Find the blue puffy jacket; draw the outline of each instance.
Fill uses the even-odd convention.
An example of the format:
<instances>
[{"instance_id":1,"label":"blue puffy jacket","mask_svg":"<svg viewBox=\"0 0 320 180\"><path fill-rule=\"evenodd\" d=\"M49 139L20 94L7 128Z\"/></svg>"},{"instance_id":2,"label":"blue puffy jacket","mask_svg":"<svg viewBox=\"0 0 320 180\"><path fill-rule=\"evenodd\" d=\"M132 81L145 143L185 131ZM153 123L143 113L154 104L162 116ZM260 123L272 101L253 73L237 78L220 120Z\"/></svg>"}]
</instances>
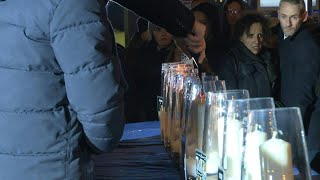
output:
<instances>
[{"instance_id":1,"label":"blue puffy jacket","mask_svg":"<svg viewBox=\"0 0 320 180\"><path fill-rule=\"evenodd\" d=\"M83 179L93 175L84 173L92 170L92 165L89 161L89 151L106 152L112 149L120 139L123 131L124 122L121 78L118 59L116 55L112 28L103 14L105 4L97 0L0 0L0 7L0 130L0 180L40 180Z\"/></svg>"}]
</instances>

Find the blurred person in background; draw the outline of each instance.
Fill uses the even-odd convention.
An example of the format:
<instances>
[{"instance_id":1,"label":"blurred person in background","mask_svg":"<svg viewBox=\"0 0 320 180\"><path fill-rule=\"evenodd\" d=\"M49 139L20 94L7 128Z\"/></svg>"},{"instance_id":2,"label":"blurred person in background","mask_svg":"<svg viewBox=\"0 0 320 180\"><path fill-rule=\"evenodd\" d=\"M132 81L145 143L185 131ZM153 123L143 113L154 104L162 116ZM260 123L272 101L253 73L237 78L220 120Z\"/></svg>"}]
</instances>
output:
<instances>
[{"instance_id":1,"label":"blurred person in background","mask_svg":"<svg viewBox=\"0 0 320 180\"><path fill-rule=\"evenodd\" d=\"M243 17L236 23L235 36L238 40L226 55L224 59L224 64L221 68L221 72L218 77L226 81L227 89L248 89L251 97L270 97L274 95L273 88L274 84L277 77L271 59L271 54L263 46L264 40L268 33L268 29L267 20L262 16L258 14L248 14Z\"/></svg>"},{"instance_id":2,"label":"blurred person in background","mask_svg":"<svg viewBox=\"0 0 320 180\"><path fill-rule=\"evenodd\" d=\"M122 135L124 125L123 106L123 95L126 84L122 76L117 54L113 30L105 13L105 6L107 1L95 0L34 0L30 1L18 0L1 0L0 5L0 65L1 81L3 85L0 89L0 179L12 180L25 179L37 180L44 179L94 179L93 166L90 156L96 153L110 152L116 146ZM205 43L204 38L205 27L194 19L193 14L178 1L172 0L151 1L147 0L117 0L117 2L155 23L166 28L173 34L184 37L189 49L204 56Z\"/></svg>"},{"instance_id":3,"label":"blurred person in background","mask_svg":"<svg viewBox=\"0 0 320 180\"><path fill-rule=\"evenodd\" d=\"M135 93L130 93L134 96L129 98L128 100L135 99L136 105L130 108L136 108L136 113L139 117L134 121L153 121L158 119L157 102L157 96L161 94L161 69L162 63L165 63L168 58L175 48L175 44L173 40L173 36L167 30L149 22L149 32L152 36L151 41L141 46L137 52L135 57L128 57L130 61L134 62L134 68L131 68L132 72L129 74L132 74L134 78L134 82L135 90L134 88Z\"/></svg>"},{"instance_id":4,"label":"blurred person in background","mask_svg":"<svg viewBox=\"0 0 320 180\"><path fill-rule=\"evenodd\" d=\"M124 54L124 60L122 66L122 70L125 78L128 84L128 89L125 94L125 112L126 122L134 122L141 121L143 120L139 118L136 107L137 101L136 92L135 73L135 69L137 61L137 58L141 51L141 48L151 40L151 36L148 29L148 22L145 18L139 17L136 22L138 31L134 34L129 42L128 46L125 49Z\"/></svg>"},{"instance_id":5,"label":"blurred person in background","mask_svg":"<svg viewBox=\"0 0 320 180\"><path fill-rule=\"evenodd\" d=\"M234 34L237 21L243 16L245 12L244 12L246 8L242 0L227 0L224 5L223 8L224 8L223 21L223 32L225 33L225 37L227 41L227 47L230 48L231 48L235 41L237 41L237 38L234 37Z\"/></svg>"},{"instance_id":6,"label":"blurred person in background","mask_svg":"<svg viewBox=\"0 0 320 180\"><path fill-rule=\"evenodd\" d=\"M151 40L151 36L148 30L148 21L141 17L139 17L136 22L137 26L137 30L138 30L131 38L127 47L128 48L138 48L142 46L145 43L149 42Z\"/></svg>"},{"instance_id":7,"label":"blurred person in background","mask_svg":"<svg viewBox=\"0 0 320 180\"><path fill-rule=\"evenodd\" d=\"M208 0L192 0L191 7L191 9L202 3L208 3Z\"/></svg>"},{"instance_id":8,"label":"blurred person in background","mask_svg":"<svg viewBox=\"0 0 320 180\"><path fill-rule=\"evenodd\" d=\"M206 26L205 38L206 44L206 57L202 63L199 63L200 67L200 71L218 74L221 64L221 58L226 52L225 41L224 41L220 26L220 21L219 16L218 7L210 3L200 3L200 4L191 9L195 17L198 21Z\"/></svg>"}]
</instances>

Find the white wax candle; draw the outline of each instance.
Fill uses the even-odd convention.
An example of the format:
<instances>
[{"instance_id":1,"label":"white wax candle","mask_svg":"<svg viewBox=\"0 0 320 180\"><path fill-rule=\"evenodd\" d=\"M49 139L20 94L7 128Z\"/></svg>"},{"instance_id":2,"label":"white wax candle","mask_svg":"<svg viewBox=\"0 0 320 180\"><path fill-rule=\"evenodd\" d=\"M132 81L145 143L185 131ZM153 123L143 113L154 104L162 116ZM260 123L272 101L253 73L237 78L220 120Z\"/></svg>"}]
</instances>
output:
<instances>
[{"instance_id":1,"label":"white wax candle","mask_svg":"<svg viewBox=\"0 0 320 180\"><path fill-rule=\"evenodd\" d=\"M218 138L217 136L218 146L220 161L222 158L223 147L223 143L224 127L224 121L225 117L220 117L217 121L216 123L218 123L214 126L217 128L217 132Z\"/></svg>"},{"instance_id":2,"label":"white wax candle","mask_svg":"<svg viewBox=\"0 0 320 180\"><path fill-rule=\"evenodd\" d=\"M186 171L187 177L191 176L195 178L196 178L197 174L196 176L196 161L194 157L192 158L187 158L186 161Z\"/></svg>"},{"instance_id":3,"label":"white wax candle","mask_svg":"<svg viewBox=\"0 0 320 180\"><path fill-rule=\"evenodd\" d=\"M265 132L261 132L261 131L256 130L248 133L246 137L245 159L245 164L246 168L245 179L248 180L260 180L261 178L260 159L259 150L259 146L267 140L267 135Z\"/></svg>"},{"instance_id":4,"label":"white wax candle","mask_svg":"<svg viewBox=\"0 0 320 180\"><path fill-rule=\"evenodd\" d=\"M220 164L219 156L218 152L212 152L207 155L206 169L208 175L209 174L216 174L218 172L218 168Z\"/></svg>"},{"instance_id":5,"label":"white wax candle","mask_svg":"<svg viewBox=\"0 0 320 180\"><path fill-rule=\"evenodd\" d=\"M291 145L287 142L280 139L275 138L271 138L260 146L261 163L262 171L262 176L267 178L268 180L271 176L272 178L273 179L292 180L294 179L292 170L293 170L292 164Z\"/></svg>"},{"instance_id":6,"label":"white wax candle","mask_svg":"<svg viewBox=\"0 0 320 180\"><path fill-rule=\"evenodd\" d=\"M170 149L172 153L177 153L179 156L179 154L181 151L181 138L177 135L179 134L175 134L171 137L170 144Z\"/></svg>"},{"instance_id":7,"label":"white wax candle","mask_svg":"<svg viewBox=\"0 0 320 180\"><path fill-rule=\"evenodd\" d=\"M243 134L242 130L242 124L239 120L235 119L228 119L227 121L226 150L227 164L226 179L235 180L240 180L241 178L241 170L242 142L242 138Z\"/></svg>"},{"instance_id":8,"label":"white wax candle","mask_svg":"<svg viewBox=\"0 0 320 180\"><path fill-rule=\"evenodd\" d=\"M209 180L218 180L218 175L210 175L209 177L208 175L206 179Z\"/></svg>"},{"instance_id":9,"label":"white wax candle","mask_svg":"<svg viewBox=\"0 0 320 180\"><path fill-rule=\"evenodd\" d=\"M165 141L165 123L166 113L162 107L160 111L158 111L159 115L160 124L161 140L164 141Z\"/></svg>"},{"instance_id":10,"label":"white wax candle","mask_svg":"<svg viewBox=\"0 0 320 180\"><path fill-rule=\"evenodd\" d=\"M196 107L197 109L197 120L195 124L196 124L197 138L198 143L197 144L197 148L201 150L202 150L203 135L204 125L205 106L205 105L204 101L199 101L201 102L198 102Z\"/></svg>"},{"instance_id":11,"label":"white wax candle","mask_svg":"<svg viewBox=\"0 0 320 180\"><path fill-rule=\"evenodd\" d=\"M163 113L164 129L164 144L165 146L169 146L169 134L168 119L168 112L164 110Z\"/></svg>"}]
</instances>

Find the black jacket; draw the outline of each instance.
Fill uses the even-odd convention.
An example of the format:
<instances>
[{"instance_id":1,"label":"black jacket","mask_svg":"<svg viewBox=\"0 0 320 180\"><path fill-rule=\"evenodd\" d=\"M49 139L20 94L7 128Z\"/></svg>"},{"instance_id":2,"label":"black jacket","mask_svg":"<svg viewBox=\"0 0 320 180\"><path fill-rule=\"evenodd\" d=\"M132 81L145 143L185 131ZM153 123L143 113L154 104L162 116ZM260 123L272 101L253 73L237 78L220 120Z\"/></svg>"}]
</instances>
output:
<instances>
[{"instance_id":1,"label":"black jacket","mask_svg":"<svg viewBox=\"0 0 320 180\"><path fill-rule=\"evenodd\" d=\"M310 110L313 109L317 99L315 92L315 86L320 70L320 62L319 29L311 24L304 24L293 36L283 39L283 33L280 34L282 40L280 41L279 48L280 61L281 77L281 98L285 106L296 106L300 107L301 112L305 119L310 119L306 116L310 116Z\"/></svg>"},{"instance_id":2,"label":"black jacket","mask_svg":"<svg viewBox=\"0 0 320 180\"><path fill-rule=\"evenodd\" d=\"M227 89L245 89L249 90L250 97L269 97L273 95L272 88L274 82L276 78L274 68L271 62L271 56L269 52L264 49L257 55L255 55L247 49L243 43L239 42L235 47L230 49L230 50L223 59L224 61L219 74L219 79L224 79L226 82Z\"/></svg>"},{"instance_id":3,"label":"black jacket","mask_svg":"<svg viewBox=\"0 0 320 180\"><path fill-rule=\"evenodd\" d=\"M306 132L308 135L308 146L309 150L319 150L319 146L320 132L318 128L320 127L320 106L318 98L316 95L315 90L316 84L319 78L320 68L320 41L319 26L315 24L305 23L293 36L283 39L283 33L280 31L280 37L281 39L279 47L281 78L281 99L285 106L295 106L300 108L303 119Z\"/></svg>"}]
</instances>

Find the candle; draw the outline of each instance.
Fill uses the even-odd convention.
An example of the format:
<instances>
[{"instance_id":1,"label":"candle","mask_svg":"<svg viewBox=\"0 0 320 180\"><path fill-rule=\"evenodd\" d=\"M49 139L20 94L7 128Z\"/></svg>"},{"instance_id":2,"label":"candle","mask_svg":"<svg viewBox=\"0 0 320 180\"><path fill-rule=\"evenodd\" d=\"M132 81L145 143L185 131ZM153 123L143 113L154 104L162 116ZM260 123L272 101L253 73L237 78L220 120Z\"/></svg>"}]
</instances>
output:
<instances>
[{"instance_id":1,"label":"candle","mask_svg":"<svg viewBox=\"0 0 320 180\"><path fill-rule=\"evenodd\" d=\"M190 158L187 158L186 161L186 171L188 179L190 178L188 177L191 177L196 178L197 174L196 176L196 161L194 157Z\"/></svg>"},{"instance_id":2,"label":"candle","mask_svg":"<svg viewBox=\"0 0 320 180\"><path fill-rule=\"evenodd\" d=\"M205 96L198 96L196 100L196 115L197 121L194 123L196 124L197 138L196 138L198 143L197 148L200 150L202 150L203 136L204 124L205 106Z\"/></svg>"},{"instance_id":3,"label":"candle","mask_svg":"<svg viewBox=\"0 0 320 180\"><path fill-rule=\"evenodd\" d=\"M271 177L272 179L287 180L292 180L294 179L292 169L292 163L291 144L281 139L275 138L275 136L273 136L273 137L261 145L260 147L261 163L262 175L264 179L268 179Z\"/></svg>"},{"instance_id":4,"label":"candle","mask_svg":"<svg viewBox=\"0 0 320 180\"><path fill-rule=\"evenodd\" d=\"M207 161L206 166L207 164L206 168L207 174L217 174L218 172L218 168L220 164L219 156L218 152L211 152L211 154L210 152L208 156L207 154Z\"/></svg>"},{"instance_id":5,"label":"candle","mask_svg":"<svg viewBox=\"0 0 320 180\"><path fill-rule=\"evenodd\" d=\"M261 178L260 159L259 150L259 146L267 140L267 134L264 132L257 130L248 133L246 137L245 160L246 171L244 175L246 180L260 180Z\"/></svg>"},{"instance_id":6,"label":"candle","mask_svg":"<svg viewBox=\"0 0 320 180\"><path fill-rule=\"evenodd\" d=\"M224 118L218 118L218 113L214 110L216 109L212 109L210 112L209 117L214 119L212 125L210 122L208 125L208 138L210 139L207 145L206 149L204 149L207 155L207 162L206 164L207 176L216 175L218 172L218 168L220 164L222 157L222 147L223 141L222 143L223 137L223 128Z\"/></svg>"},{"instance_id":7,"label":"candle","mask_svg":"<svg viewBox=\"0 0 320 180\"><path fill-rule=\"evenodd\" d=\"M223 149L223 145L224 129L224 123L225 117L221 117L215 122L218 124L214 125L214 128L218 128L216 129L218 137L217 139L218 143L219 156L221 160L222 158Z\"/></svg>"},{"instance_id":8,"label":"candle","mask_svg":"<svg viewBox=\"0 0 320 180\"><path fill-rule=\"evenodd\" d=\"M227 122L226 146L227 168L226 175L226 179L235 180L240 180L241 178L241 171L242 141L243 131L241 122L239 120L235 119L228 119Z\"/></svg>"},{"instance_id":9,"label":"candle","mask_svg":"<svg viewBox=\"0 0 320 180\"><path fill-rule=\"evenodd\" d=\"M159 114L160 126L161 140L164 141L165 141L165 122L166 114L163 107L162 108L161 106L160 111L158 111Z\"/></svg>"},{"instance_id":10,"label":"candle","mask_svg":"<svg viewBox=\"0 0 320 180\"><path fill-rule=\"evenodd\" d=\"M171 153L177 156L181 155L179 154L181 149L181 140L179 136L177 135L179 134L173 133L173 136L171 136L170 143L170 147Z\"/></svg>"},{"instance_id":11,"label":"candle","mask_svg":"<svg viewBox=\"0 0 320 180\"><path fill-rule=\"evenodd\" d=\"M168 121L168 112L164 110L163 113L164 129L164 143L165 147L169 147L169 134L170 136Z\"/></svg>"}]
</instances>

